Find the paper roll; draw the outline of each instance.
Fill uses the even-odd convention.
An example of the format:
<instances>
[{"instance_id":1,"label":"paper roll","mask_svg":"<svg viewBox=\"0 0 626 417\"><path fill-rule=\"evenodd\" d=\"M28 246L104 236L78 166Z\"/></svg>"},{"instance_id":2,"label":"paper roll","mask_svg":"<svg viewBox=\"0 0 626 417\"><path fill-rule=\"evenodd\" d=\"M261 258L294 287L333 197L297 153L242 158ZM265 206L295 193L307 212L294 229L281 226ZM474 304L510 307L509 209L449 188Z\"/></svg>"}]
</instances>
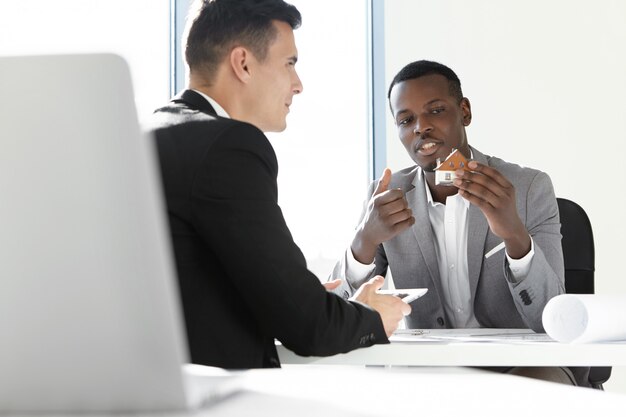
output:
<instances>
[{"instance_id":1,"label":"paper roll","mask_svg":"<svg viewBox=\"0 0 626 417\"><path fill-rule=\"evenodd\" d=\"M578 343L621 340L626 340L626 295L613 296L609 295L574 294L563 294L553 298L547 303L542 316L543 325L546 332L551 338L560 342L571 343Z\"/></svg>"}]
</instances>

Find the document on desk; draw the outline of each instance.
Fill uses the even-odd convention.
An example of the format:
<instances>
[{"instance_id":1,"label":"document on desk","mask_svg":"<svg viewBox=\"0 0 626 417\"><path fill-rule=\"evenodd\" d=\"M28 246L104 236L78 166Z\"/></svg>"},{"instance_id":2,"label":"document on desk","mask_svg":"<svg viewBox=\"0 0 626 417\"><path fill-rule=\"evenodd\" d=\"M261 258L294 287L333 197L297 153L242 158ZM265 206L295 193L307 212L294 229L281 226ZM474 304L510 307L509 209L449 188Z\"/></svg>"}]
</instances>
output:
<instances>
[{"instance_id":1,"label":"document on desk","mask_svg":"<svg viewBox=\"0 0 626 417\"><path fill-rule=\"evenodd\" d=\"M391 342L432 343L497 343L516 344L539 343L555 343L553 339L548 336L544 333L536 333L528 329L491 329L480 328L476 329L402 329L395 332L390 339Z\"/></svg>"}]
</instances>

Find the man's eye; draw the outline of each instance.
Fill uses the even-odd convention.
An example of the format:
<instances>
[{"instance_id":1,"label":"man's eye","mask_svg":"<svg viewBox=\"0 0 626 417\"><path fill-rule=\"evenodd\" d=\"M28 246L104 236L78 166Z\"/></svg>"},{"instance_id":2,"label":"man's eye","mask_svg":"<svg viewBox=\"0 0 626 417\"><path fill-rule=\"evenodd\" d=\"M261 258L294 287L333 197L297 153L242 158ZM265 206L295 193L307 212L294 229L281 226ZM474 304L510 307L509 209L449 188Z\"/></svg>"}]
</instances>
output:
<instances>
[{"instance_id":1,"label":"man's eye","mask_svg":"<svg viewBox=\"0 0 626 417\"><path fill-rule=\"evenodd\" d=\"M431 113L434 114L438 114L444 111L445 109L442 107L437 107L439 108L435 108L431 110Z\"/></svg>"},{"instance_id":2,"label":"man's eye","mask_svg":"<svg viewBox=\"0 0 626 417\"><path fill-rule=\"evenodd\" d=\"M402 119L398 121L398 125L405 125L411 122L412 121L412 117L409 117Z\"/></svg>"}]
</instances>

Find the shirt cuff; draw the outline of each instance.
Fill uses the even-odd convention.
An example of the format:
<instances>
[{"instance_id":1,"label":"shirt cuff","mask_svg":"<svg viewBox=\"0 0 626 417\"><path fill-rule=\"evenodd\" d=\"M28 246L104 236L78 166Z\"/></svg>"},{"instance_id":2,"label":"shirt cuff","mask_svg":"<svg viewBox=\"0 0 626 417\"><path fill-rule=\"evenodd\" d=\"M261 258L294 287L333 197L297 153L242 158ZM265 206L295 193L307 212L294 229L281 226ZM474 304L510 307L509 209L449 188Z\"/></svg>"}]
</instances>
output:
<instances>
[{"instance_id":1,"label":"shirt cuff","mask_svg":"<svg viewBox=\"0 0 626 417\"><path fill-rule=\"evenodd\" d=\"M519 259L514 259L509 256L505 249L505 253L508 263L509 267L514 283L518 283L522 281L527 275L529 271L532 260L534 256L534 242L531 236L531 247L529 252L523 257Z\"/></svg>"},{"instance_id":2,"label":"shirt cuff","mask_svg":"<svg viewBox=\"0 0 626 417\"><path fill-rule=\"evenodd\" d=\"M374 269L375 267L374 261L370 264L363 264L356 260L352 252L351 248L346 249L346 276L351 278L353 280L358 280L366 278Z\"/></svg>"}]
</instances>

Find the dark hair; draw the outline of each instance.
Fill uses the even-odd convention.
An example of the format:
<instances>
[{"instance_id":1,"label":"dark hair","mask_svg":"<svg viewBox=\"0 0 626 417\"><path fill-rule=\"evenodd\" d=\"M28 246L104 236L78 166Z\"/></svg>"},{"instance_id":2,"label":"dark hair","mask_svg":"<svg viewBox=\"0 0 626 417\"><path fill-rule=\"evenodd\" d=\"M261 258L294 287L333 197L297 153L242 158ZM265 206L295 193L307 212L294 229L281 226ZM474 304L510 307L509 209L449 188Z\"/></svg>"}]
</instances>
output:
<instances>
[{"instance_id":1,"label":"dark hair","mask_svg":"<svg viewBox=\"0 0 626 417\"><path fill-rule=\"evenodd\" d=\"M391 92L394 86L399 83L404 81L418 78L426 75L437 74L444 76L448 80L449 88L449 92L451 96L456 98L460 102L463 98L463 94L461 88L461 84L459 79L452 69L442 64L436 62L424 60L420 60L411 63L402 68L395 76L390 85L388 92L388 99L390 98Z\"/></svg>"},{"instance_id":2,"label":"dark hair","mask_svg":"<svg viewBox=\"0 0 626 417\"><path fill-rule=\"evenodd\" d=\"M301 16L299 11L293 6L281 0L197 0L190 9L187 19L185 57L190 70L199 69L203 70L209 78L213 77L219 65L227 53L234 47L239 45L250 49L258 60L263 61L267 56L269 46L276 37L278 33L272 21L276 20L285 22L295 29L301 25Z\"/></svg>"}]
</instances>

